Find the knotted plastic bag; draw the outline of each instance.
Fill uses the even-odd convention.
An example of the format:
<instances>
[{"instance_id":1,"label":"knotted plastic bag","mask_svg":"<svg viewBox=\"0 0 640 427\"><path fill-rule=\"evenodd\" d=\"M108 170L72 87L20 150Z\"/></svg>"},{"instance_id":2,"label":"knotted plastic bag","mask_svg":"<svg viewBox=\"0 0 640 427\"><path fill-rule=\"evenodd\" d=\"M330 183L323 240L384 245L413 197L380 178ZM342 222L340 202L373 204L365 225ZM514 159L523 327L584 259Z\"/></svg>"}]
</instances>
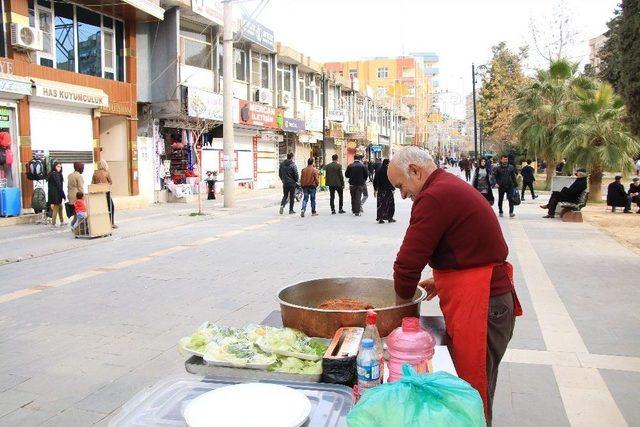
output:
<instances>
[{"instance_id":1,"label":"knotted plastic bag","mask_svg":"<svg viewBox=\"0 0 640 427\"><path fill-rule=\"evenodd\" d=\"M349 414L347 419L349 427L420 427L447 426L486 427L482 400L479 393L464 380L445 372L438 372L431 374L418 374L406 363L403 367L403 377L398 381L381 385L366 391Z\"/></svg>"}]
</instances>

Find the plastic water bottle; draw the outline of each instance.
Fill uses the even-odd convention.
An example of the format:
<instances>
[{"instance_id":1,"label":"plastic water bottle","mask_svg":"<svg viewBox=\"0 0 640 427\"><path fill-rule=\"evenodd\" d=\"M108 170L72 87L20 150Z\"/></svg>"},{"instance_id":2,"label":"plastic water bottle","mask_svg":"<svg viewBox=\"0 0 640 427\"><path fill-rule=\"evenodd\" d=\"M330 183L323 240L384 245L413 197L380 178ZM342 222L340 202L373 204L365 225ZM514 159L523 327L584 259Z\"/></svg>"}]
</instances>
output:
<instances>
[{"instance_id":1,"label":"plastic water bottle","mask_svg":"<svg viewBox=\"0 0 640 427\"><path fill-rule=\"evenodd\" d=\"M384 378L384 350L383 345L377 326L377 313L371 310L367 312L366 319L366 324L363 336L363 339L372 339L374 343L374 348L379 360L380 366L380 377L382 382Z\"/></svg>"},{"instance_id":2,"label":"plastic water bottle","mask_svg":"<svg viewBox=\"0 0 640 427\"><path fill-rule=\"evenodd\" d=\"M380 368L380 363L374 347L374 341L371 339L363 339L357 359L358 392L360 396L368 389L375 387L381 383Z\"/></svg>"},{"instance_id":3,"label":"plastic water bottle","mask_svg":"<svg viewBox=\"0 0 640 427\"><path fill-rule=\"evenodd\" d=\"M396 381L402 377L402 364L411 364L417 373L425 373L429 372L429 362L432 358L434 353L435 340L431 334L420 326L420 319L413 317L408 317L403 319L402 326L395 329L387 338L387 344L390 358L389 363L389 382Z\"/></svg>"}]
</instances>

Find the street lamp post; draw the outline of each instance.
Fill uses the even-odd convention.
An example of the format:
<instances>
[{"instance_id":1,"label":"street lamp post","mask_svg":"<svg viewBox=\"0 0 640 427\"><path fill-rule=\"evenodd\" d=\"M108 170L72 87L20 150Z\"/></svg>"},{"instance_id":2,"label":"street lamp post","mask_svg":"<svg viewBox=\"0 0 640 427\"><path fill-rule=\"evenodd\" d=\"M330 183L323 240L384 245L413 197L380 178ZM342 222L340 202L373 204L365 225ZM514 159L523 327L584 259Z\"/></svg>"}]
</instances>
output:
<instances>
[{"instance_id":1,"label":"street lamp post","mask_svg":"<svg viewBox=\"0 0 640 427\"><path fill-rule=\"evenodd\" d=\"M474 148L476 161L478 161L478 146L477 127L477 123L476 100L475 77L475 66L472 62L472 90L473 104L474 126Z\"/></svg>"}]
</instances>

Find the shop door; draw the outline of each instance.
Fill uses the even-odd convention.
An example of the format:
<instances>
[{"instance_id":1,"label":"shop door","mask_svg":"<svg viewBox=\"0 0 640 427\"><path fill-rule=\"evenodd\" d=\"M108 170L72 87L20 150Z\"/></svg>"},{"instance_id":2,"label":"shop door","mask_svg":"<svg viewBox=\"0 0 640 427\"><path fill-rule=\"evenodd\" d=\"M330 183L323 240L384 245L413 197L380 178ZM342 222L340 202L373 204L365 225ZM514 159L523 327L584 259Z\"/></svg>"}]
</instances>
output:
<instances>
[{"instance_id":1,"label":"shop door","mask_svg":"<svg viewBox=\"0 0 640 427\"><path fill-rule=\"evenodd\" d=\"M101 159L107 161L113 182L111 191L113 195L120 196L126 196L130 195L129 180L129 170L128 141L127 118L122 116L111 116L107 115L100 118L100 137Z\"/></svg>"}]
</instances>

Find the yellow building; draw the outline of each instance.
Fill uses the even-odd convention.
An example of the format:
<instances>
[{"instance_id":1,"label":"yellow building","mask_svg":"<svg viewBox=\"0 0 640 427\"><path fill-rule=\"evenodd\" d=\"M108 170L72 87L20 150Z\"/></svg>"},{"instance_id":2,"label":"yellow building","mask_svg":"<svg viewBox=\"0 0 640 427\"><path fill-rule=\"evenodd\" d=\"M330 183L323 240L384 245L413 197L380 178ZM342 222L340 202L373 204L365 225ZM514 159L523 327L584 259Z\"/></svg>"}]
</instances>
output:
<instances>
[{"instance_id":1,"label":"yellow building","mask_svg":"<svg viewBox=\"0 0 640 427\"><path fill-rule=\"evenodd\" d=\"M405 126L407 134L405 143L426 146L428 137L427 128L427 120L433 100L434 84L432 79L437 74L437 70L434 66L438 60L437 54L417 54L413 56L390 58L377 58L324 64L327 70L353 79L354 88L367 95L379 103L394 110L406 118Z\"/></svg>"}]
</instances>

